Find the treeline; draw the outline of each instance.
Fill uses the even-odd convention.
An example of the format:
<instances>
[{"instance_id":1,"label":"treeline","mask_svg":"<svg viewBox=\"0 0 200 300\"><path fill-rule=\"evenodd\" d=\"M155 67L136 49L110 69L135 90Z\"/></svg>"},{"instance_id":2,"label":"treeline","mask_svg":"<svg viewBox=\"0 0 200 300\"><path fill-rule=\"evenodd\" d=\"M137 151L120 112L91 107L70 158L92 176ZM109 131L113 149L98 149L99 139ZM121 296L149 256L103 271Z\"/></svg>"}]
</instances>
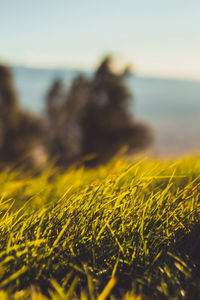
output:
<instances>
[{"instance_id":1,"label":"treeline","mask_svg":"<svg viewBox=\"0 0 200 300\"><path fill-rule=\"evenodd\" d=\"M10 165L22 165L31 166L45 157L53 162L57 165L65 167L76 161L82 161L89 166L95 166L106 162L125 145L128 152L135 152L149 145L152 139L151 132L147 126L135 121L133 115L130 111L132 96L125 83L125 79L129 74L129 70L126 66L120 74L116 74L112 69L111 65L112 59L108 56L101 63L94 74L92 78L80 75L75 78L67 91L64 87L64 83L59 79L54 82L47 93L46 102L46 109L43 117L36 116L25 111L20 107L18 97L13 82L11 70L5 66L0 66L0 162L1 166Z\"/></svg>"}]
</instances>

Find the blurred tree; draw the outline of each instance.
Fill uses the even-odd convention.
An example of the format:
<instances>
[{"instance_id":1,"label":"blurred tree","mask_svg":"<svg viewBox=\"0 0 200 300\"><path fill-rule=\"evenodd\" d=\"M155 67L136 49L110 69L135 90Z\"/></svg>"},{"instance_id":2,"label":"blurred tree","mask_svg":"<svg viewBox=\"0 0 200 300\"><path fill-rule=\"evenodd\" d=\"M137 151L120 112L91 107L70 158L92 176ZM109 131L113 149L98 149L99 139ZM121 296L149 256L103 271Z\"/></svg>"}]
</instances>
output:
<instances>
[{"instance_id":1,"label":"blurred tree","mask_svg":"<svg viewBox=\"0 0 200 300\"><path fill-rule=\"evenodd\" d=\"M57 120L57 116L59 113L61 106L62 101L64 96L64 88L63 83L61 79L56 79L53 83L51 87L48 92L47 99L47 112L49 119L53 122Z\"/></svg>"},{"instance_id":2,"label":"blurred tree","mask_svg":"<svg viewBox=\"0 0 200 300\"><path fill-rule=\"evenodd\" d=\"M81 121L83 112L85 108L85 101L87 101L90 89L89 90L90 83L86 79L79 75L72 83L62 102L60 102L59 97L55 96L54 100L50 100L50 93L47 94L47 110L48 125L46 137L46 147L49 154L50 158L55 158L58 165L62 165L66 166L78 159L82 156L82 138ZM50 111L49 106L51 106L51 102L57 103L58 108L53 110L51 116L49 113ZM61 85L60 90L57 94L61 94ZM56 80L51 87L55 86Z\"/></svg>"},{"instance_id":3,"label":"blurred tree","mask_svg":"<svg viewBox=\"0 0 200 300\"><path fill-rule=\"evenodd\" d=\"M92 166L106 162L124 146L127 146L129 151L134 152L144 147L148 146L151 141L151 133L148 127L135 121L130 110L130 105L132 100L132 96L126 86L124 79L130 72L130 67L125 67L120 74L116 74L112 69L112 57L106 57L101 63L97 69L92 79L88 79L83 76L79 76L73 81L71 86L62 101L60 101L58 95L61 94L61 84L56 81L51 87L46 100L47 106L47 115L49 124L49 128L47 136L48 144L48 149L50 157L57 158L57 165L67 165L78 159L92 153L97 157L86 163ZM60 107L51 110L51 103L54 103L54 107Z\"/></svg>"},{"instance_id":4,"label":"blurred tree","mask_svg":"<svg viewBox=\"0 0 200 300\"><path fill-rule=\"evenodd\" d=\"M22 162L31 163L31 155L29 155L33 150L34 146L39 142L39 138L41 134L42 125L40 120L34 116L28 113L21 110L19 106L17 94L14 87L12 76L12 74L9 68L5 66L0 66L0 165L11 164L24 161Z\"/></svg>"}]
</instances>

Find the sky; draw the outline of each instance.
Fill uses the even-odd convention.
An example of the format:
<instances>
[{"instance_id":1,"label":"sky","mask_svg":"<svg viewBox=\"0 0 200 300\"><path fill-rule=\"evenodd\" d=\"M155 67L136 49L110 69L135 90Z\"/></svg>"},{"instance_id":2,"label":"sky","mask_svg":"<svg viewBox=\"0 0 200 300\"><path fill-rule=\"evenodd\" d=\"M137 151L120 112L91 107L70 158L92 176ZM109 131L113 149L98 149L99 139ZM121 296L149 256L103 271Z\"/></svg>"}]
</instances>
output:
<instances>
[{"instance_id":1,"label":"sky","mask_svg":"<svg viewBox=\"0 0 200 300\"><path fill-rule=\"evenodd\" d=\"M89 70L94 68L103 55L112 54L116 56L118 60L131 62L137 75L148 76L191 79L200 80L200 0L194 0L83 0L0 0L0 61L15 65L26 65L36 67L66 67Z\"/></svg>"}]
</instances>

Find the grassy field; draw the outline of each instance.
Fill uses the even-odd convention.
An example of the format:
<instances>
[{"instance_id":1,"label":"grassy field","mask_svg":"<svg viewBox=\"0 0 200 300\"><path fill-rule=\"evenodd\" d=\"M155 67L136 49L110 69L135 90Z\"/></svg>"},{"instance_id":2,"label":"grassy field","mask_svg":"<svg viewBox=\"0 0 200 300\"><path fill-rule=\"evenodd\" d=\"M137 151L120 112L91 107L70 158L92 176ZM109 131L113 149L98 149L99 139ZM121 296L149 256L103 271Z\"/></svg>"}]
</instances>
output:
<instances>
[{"instance_id":1,"label":"grassy field","mask_svg":"<svg viewBox=\"0 0 200 300\"><path fill-rule=\"evenodd\" d=\"M200 299L200 157L189 157L174 161L142 160L135 158L132 163L116 157L110 164L94 170L72 167L65 172L50 168L39 175L33 173L27 174L7 170L0 173L0 299L28 299L39 300L51 298L55 300L62 299L97 299L102 300L107 298L131 300L152 299Z\"/></svg>"}]
</instances>

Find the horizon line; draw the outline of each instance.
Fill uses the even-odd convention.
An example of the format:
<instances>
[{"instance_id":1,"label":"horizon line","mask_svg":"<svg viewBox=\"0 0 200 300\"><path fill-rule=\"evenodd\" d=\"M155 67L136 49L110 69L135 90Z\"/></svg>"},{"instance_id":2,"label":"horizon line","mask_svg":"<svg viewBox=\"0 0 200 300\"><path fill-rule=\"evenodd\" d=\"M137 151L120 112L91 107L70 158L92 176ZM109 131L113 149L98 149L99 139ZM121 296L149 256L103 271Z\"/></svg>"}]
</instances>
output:
<instances>
[{"instance_id":1,"label":"horizon line","mask_svg":"<svg viewBox=\"0 0 200 300\"><path fill-rule=\"evenodd\" d=\"M22 68L44 70L54 70L58 69L63 70L69 70L71 71L84 73L90 72L94 72L96 68L86 68L64 65L35 65L37 64L32 65L32 64L21 63L19 64L5 64L12 68ZM164 80L181 81L200 82L200 78L194 77L167 75L163 74L163 75L152 73L138 72L134 72L130 75L132 76L153 79Z\"/></svg>"}]
</instances>

